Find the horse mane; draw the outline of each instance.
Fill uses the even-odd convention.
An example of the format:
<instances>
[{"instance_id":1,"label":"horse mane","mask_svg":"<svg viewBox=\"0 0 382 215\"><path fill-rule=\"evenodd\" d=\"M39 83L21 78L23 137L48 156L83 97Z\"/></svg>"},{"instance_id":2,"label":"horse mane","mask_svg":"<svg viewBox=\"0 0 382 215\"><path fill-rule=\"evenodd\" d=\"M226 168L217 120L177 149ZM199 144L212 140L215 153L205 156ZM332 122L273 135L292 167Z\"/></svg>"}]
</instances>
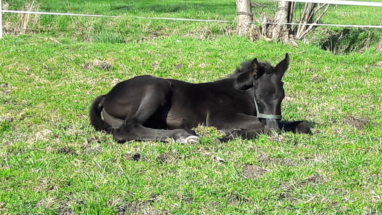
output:
<instances>
[{"instance_id":1,"label":"horse mane","mask_svg":"<svg viewBox=\"0 0 382 215\"><path fill-rule=\"evenodd\" d=\"M245 61L240 64L240 67L238 67L227 77L235 77L242 73L243 73L247 72L252 71L252 61L255 59L253 59ZM271 64L268 62L259 62L260 68L260 70L263 69L267 70L266 69L271 67Z\"/></svg>"}]
</instances>

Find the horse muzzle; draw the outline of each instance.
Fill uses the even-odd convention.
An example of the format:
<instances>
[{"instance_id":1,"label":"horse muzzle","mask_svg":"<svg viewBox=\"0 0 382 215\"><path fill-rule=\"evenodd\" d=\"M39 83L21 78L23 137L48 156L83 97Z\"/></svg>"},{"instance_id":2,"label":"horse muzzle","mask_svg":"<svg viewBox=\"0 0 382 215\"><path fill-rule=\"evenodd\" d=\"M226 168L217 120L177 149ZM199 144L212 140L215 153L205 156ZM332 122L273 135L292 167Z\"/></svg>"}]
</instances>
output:
<instances>
[{"instance_id":1,"label":"horse muzzle","mask_svg":"<svg viewBox=\"0 0 382 215\"><path fill-rule=\"evenodd\" d=\"M259 120L268 128L274 130L278 132L280 131L279 121L282 119L282 115L280 114L281 115L268 114L260 113L256 99L254 99L254 102L257 114L256 115Z\"/></svg>"},{"instance_id":2,"label":"horse muzzle","mask_svg":"<svg viewBox=\"0 0 382 215\"><path fill-rule=\"evenodd\" d=\"M265 123L265 126L272 130L273 130L277 132L281 131L280 130L279 124L279 120L273 119L264 119Z\"/></svg>"}]
</instances>

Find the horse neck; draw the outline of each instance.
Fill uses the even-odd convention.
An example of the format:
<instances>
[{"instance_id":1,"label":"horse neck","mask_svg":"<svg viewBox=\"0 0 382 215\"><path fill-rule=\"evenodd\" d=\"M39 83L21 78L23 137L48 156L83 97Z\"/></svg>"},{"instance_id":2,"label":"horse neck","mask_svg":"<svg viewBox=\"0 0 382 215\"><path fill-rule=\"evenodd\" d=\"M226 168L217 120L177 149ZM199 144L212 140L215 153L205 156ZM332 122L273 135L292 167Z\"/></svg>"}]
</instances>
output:
<instances>
[{"instance_id":1,"label":"horse neck","mask_svg":"<svg viewBox=\"0 0 382 215\"><path fill-rule=\"evenodd\" d=\"M238 79L237 81L237 76L233 77L230 77L216 81L214 82L217 84L224 86L226 91L236 92L240 92L240 94L244 94L252 103L254 99L254 93L253 86L246 88L248 89L243 90L237 89L237 85Z\"/></svg>"}]
</instances>

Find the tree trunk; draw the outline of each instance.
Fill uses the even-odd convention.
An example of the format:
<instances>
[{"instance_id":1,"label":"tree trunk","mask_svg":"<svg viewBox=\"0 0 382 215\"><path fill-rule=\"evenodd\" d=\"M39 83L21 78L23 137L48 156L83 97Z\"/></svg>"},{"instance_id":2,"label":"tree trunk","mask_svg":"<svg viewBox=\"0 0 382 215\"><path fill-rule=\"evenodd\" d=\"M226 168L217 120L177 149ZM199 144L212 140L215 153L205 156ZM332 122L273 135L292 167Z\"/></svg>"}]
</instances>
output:
<instances>
[{"instance_id":1,"label":"tree trunk","mask_svg":"<svg viewBox=\"0 0 382 215\"><path fill-rule=\"evenodd\" d=\"M277 10L273 18L269 18L264 15L261 15L262 25L259 29L259 38L264 39L268 41L280 41L283 43L298 46L294 39L300 40L313 29L313 28L319 21L326 12L330 4L309 3L305 3L304 11L301 15L299 22L299 25L295 27L288 23L292 23L295 10L296 6L296 2L288 2L284 0L278 0L277 5Z\"/></svg>"},{"instance_id":2,"label":"tree trunk","mask_svg":"<svg viewBox=\"0 0 382 215\"><path fill-rule=\"evenodd\" d=\"M381 52L382 50L382 37L381 37L377 45L376 50L377 52Z\"/></svg>"},{"instance_id":3,"label":"tree trunk","mask_svg":"<svg viewBox=\"0 0 382 215\"><path fill-rule=\"evenodd\" d=\"M288 19L290 11L289 10L289 2L283 0L278 2L278 6L277 11L274 18L276 24L272 31L272 39L275 40L279 40L283 42L287 42L289 39L289 31L288 27L286 23L288 23Z\"/></svg>"},{"instance_id":4,"label":"tree trunk","mask_svg":"<svg viewBox=\"0 0 382 215\"><path fill-rule=\"evenodd\" d=\"M237 33L240 35L248 36L250 35L253 23L253 15L251 9L251 5L250 0L236 0L237 23Z\"/></svg>"}]
</instances>

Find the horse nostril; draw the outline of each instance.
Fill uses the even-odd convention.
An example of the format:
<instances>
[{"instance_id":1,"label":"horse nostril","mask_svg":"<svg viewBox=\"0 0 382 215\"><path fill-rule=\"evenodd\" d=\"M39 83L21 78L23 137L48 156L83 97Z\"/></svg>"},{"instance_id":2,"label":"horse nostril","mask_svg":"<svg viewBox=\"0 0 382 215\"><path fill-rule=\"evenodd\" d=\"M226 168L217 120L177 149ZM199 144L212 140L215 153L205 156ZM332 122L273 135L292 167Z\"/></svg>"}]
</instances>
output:
<instances>
[{"instance_id":1,"label":"horse nostril","mask_svg":"<svg viewBox=\"0 0 382 215\"><path fill-rule=\"evenodd\" d=\"M274 131L278 131L280 130L278 121L276 120L267 120L267 121L266 125L271 129L276 130Z\"/></svg>"}]
</instances>

